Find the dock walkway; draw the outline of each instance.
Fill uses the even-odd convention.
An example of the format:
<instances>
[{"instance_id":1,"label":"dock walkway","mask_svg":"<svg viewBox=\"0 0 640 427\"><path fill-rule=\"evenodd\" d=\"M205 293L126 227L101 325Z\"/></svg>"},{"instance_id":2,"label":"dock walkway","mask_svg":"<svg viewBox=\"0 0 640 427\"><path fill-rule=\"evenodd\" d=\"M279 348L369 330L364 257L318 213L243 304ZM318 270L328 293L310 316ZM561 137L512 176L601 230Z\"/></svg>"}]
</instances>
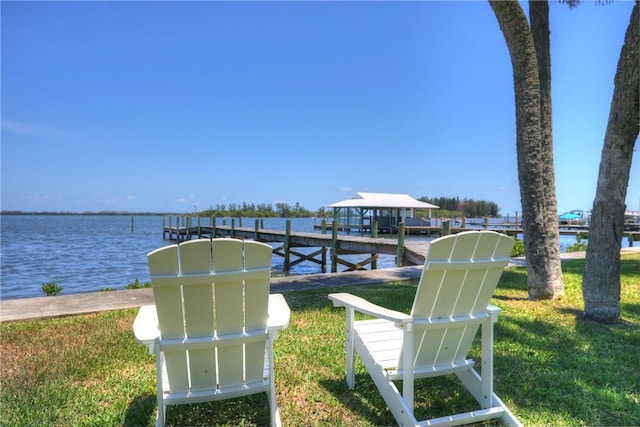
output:
<instances>
[{"instance_id":1,"label":"dock walkway","mask_svg":"<svg viewBox=\"0 0 640 427\"><path fill-rule=\"evenodd\" d=\"M284 269L288 271L290 267L304 261L314 262L322 266L322 271L326 273L327 259L327 249L331 250L331 266L332 272L336 272L338 263L347 267L347 271L359 270L370 264L374 270L378 254L393 255L397 257L397 266L420 265L424 263L424 255L428 243L397 238L371 237L338 234L329 229L328 233L306 232L260 229L257 225L255 228L224 225L198 225L196 226L163 226L163 237L169 236L170 240L184 241L192 238L229 237L245 238L268 243L282 243L283 247L275 247L273 254L284 258ZM354 263L341 258L340 255L364 255L368 257L360 262ZM301 247L321 248L310 254L304 254L294 250Z\"/></svg>"},{"instance_id":2,"label":"dock walkway","mask_svg":"<svg viewBox=\"0 0 640 427\"><path fill-rule=\"evenodd\" d=\"M84 293L78 294L30 298L0 301L0 322L52 318L70 315L86 314L117 309L132 308L154 304L152 288L142 289ZM408 282L419 279L422 269L421 264L407 267L348 272L336 274L329 273L271 278L271 292L277 292L325 288L356 285L365 285L391 281L398 282ZM562 260L585 258L585 252L561 253ZM526 261L524 257L511 259L509 267L526 267ZM621 253L640 253L640 247L622 248Z\"/></svg>"}]
</instances>

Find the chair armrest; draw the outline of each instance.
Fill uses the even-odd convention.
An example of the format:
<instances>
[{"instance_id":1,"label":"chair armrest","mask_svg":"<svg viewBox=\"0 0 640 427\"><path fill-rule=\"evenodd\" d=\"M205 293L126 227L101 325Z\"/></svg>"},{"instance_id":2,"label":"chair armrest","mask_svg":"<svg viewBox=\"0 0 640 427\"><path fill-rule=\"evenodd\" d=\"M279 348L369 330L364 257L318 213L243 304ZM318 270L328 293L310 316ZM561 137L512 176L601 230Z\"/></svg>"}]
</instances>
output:
<instances>
[{"instance_id":1,"label":"chair armrest","mask_svg":"<svg viewBox=\"0 0 640 427\"><path fill-rule=\"evenodd\" d=\"M268 309L267 330L281 330L287 328L290 320L290 309L285 299L282 294L269 294Z\"/></svg>"},{"instance_id":2,"label":"chair armrest","mask_svg":"<svg viewBox=\"0 0 640 427\"><path fill-rule=\"evenodd\" d=\"M490 304L487 307L487 313L491 315L497 315L501 313L502 311L502 309L494 305Z\"/></svg>"},{"instance_id":3,"label":"chair armrest","mask_svg":"<svg viewBox=\"0 0 640 427\"><path fill-rule=\"evenodd\" d=\"M487 312L489 315L491 319L492 323L496 323L498 320L498 315L502 313L502 309L494 305L490 304L489 304L487 308Z\"/></svg>"},{"instance_id":4,"label":"chair armrest","mask_svg":"<svg viewBox=\"0 0 640 427\"><path fill-rule=\"evenodd\" d=\"M328 298L332 300L334 307L340 307L351 308L359 312L370 315L374 317L391 321L397 323L407 323L413 320L412 316L401 312L385 308L370 302L360 297L347 293L333 293L328 295Z\"/></svg>"},{"instance_id":5,"label":"chair armrest","mask_svg":"<svg viewBox=\"0 0 640 427\"><path fill-rule=\"evenodd\" d=\"M153 344L160 336L157 313L155 305L150 305L141 307L133 324L133 331L137 342L141 344Z\"/></svg>"}]
</instances>

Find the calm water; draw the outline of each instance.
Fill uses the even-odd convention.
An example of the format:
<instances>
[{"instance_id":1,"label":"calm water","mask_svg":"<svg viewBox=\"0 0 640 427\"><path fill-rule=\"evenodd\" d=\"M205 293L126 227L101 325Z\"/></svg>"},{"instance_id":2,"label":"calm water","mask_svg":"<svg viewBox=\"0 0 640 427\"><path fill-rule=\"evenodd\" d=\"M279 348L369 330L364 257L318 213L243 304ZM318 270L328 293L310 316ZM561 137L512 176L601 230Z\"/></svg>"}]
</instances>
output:
<instances>
[{"instance_id":1,"label":"calm water","mask_svg":"<svg viewBox=\"0 0 640 427\"><path fill-rule=\"evenodd\" d=\"M2 215L0 219L0 299L11 299L43 296L42 283L52 282L63 288L62 295L96 291L105 288L123 289L138 278L141 284L150 280L147 265L146 254L172 242L162 239L162 216L134 216L132 229L132 216L100 216L78 215L61 216L31 215ZM320 265L307 261L293 267L289 274L312 274L321 272ZM313 232L314 220L310 218L292 219L292 231ZM278 218L265 218L264 229L285 230L286 220ZM389 268L396 264L392 255L380 255L377 268ZM273 275L283 275L283 257L273 256ZM561 236L561 251L565 251L567 246L576 242L573 236ZM253 228L256 220L244 218L243 226ZM344 257L352 262L363 260L367 255ZM310 253L317 248L295 248L299 252Z\"/></svg>"},{"instance_id":2,"label":"calm water","mask_svg":"<svg viewBox=\"0 0 640 427\"><path fill-rule=\"evenodd\" d=\"M0 249L0 299L11 299L44 296L41 287L43 283L52 282L63 288L61 295L97 291L104 288L122 289L137 279L142 283L150 280L148 271L146 253L173 242L162 239L162 216L137 216L133 218L133 232L131 216L49 215L3 215L0 219L1 230ZM303 262L293 267L290 274L309 274L322 272L320 265L310 262ZM313 232L314 220L310 218L292 219L292 231ZM265 218L264 229L285 230L286 220L276 218ZM273 271L275 275L283 275L283 257L273 256ZM393 256L381 255L377 268L393 267L395 261ZM242 226L254 228L255 220L244 218ZM296 248L298 252L309 253L317 248ZM361 260L367 256L354 256L353 260ZM222 224L222 220L218 219L218 224Z\"/></svg>"}]
</instances>

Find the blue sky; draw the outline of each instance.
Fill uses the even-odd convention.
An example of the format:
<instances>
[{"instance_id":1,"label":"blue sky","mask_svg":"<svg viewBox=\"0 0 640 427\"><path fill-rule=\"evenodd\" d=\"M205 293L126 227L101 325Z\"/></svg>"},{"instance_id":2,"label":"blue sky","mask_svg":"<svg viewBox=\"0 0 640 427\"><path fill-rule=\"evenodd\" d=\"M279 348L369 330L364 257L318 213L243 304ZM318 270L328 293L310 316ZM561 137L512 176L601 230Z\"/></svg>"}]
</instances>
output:
<instances>
[{"instance_id":1,"label":"blue sky","mask_svg":"<svg viewBox=\"0 0 640 427\"><path fill-rule=\"evenodd\" d=\"M5 210L82 212L108 210L189 212L232 203L298 203L311 210L351 197L357 191L406 193L418 198L444 196L496 201L503 215L521 212L516 163L514 94L511 65L504 38L487 2L8 2L0 3L2 48L1 79L1 208ZM624 1L598 7L588 2L572 10L558 3L551 3L552 77L556 182L559 211L592 208L598 168L613 88L613 78L633 3ZM628 207L640 210L640 159L636 147L627 198Z\"/></svg>"}]
</instances>

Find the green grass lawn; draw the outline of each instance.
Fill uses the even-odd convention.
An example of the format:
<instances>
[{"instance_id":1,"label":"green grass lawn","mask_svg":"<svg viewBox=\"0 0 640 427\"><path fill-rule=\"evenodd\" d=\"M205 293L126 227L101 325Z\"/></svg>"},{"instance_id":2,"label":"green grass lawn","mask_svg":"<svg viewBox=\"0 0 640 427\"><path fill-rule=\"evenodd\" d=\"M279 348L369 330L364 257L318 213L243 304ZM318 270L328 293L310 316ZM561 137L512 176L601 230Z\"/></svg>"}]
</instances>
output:
<instances>
[{"instance_id":1,"label":"green grass lawn","mask_svg":"<svg viewBox=\"0 0 640 427\"><path fill-rule=\"evenodd\" d=\"M510 269L505 272L492 302L504 310L496 327L495 358L495 391L526 426L640 425L640 255L624 255L622 266L621 320L617 324L605 325L582 320L581 274L585 260L563 261L566 295L559 301L532 302L527 300L526 269ZM0 426L80 426L153 425L156 409L154 360L145 347L135 343L131 328L137 310L118 310L104 313L39 321L5 322L0 327ZM275 343L276 385L283 424L292 426L323 425L365 426L394 425L394 420L362 365L357 363L356 390L349 390L344 383L344 309L333 309L326 296L336 288L284 293L292 311L290 325ZM241 399L169 408L167 425L263 425L269 422L266 394ZM416 397L417 411L421 417L434 417L475 408L473 399L461 390L453 377L417 381ZM409 311L416 285L381 284L370 286L340 288L339 292L351 292L393 309ZM474 356L479 360L479 348L474 348Z\"/></svg>"}]
</instances>

